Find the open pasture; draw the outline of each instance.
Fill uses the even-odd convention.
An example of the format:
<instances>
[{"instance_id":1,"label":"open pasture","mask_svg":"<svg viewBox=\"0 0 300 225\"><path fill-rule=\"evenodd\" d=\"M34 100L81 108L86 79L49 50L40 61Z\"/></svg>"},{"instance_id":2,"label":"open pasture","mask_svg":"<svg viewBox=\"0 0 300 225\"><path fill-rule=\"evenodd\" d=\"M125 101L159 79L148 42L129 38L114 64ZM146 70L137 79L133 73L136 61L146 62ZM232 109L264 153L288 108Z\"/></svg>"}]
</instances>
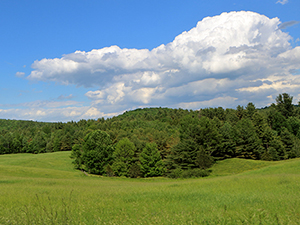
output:
<instances>
[{"instance_id":1,"label":"open pasture","mask_svg":"<svg viewBox=\"0 0 300 225\"><path fill-rule=\"evenodd\" d=\"M74 170L69 156L71 152L59 152L34 155L30 154L0 155L0 224L299 224L300 218L300 160L298 159L276 162L256 161L240 159L231 159L220 161L212 167L211 177L195 179L174 180L165 178L137 179L88 176L81 172Z\"/></svg>"}]
</instances>

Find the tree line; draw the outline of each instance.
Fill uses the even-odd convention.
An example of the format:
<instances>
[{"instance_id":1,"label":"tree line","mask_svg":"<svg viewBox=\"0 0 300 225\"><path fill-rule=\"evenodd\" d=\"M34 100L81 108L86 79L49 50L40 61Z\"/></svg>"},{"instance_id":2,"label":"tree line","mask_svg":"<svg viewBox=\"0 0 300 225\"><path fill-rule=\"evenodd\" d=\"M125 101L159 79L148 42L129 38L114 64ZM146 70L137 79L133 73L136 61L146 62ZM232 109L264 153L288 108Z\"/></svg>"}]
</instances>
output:
<instances>
[{"instance_id":1,"label":"tree line","mask_svg":"<svg viewBox=\"0 0 300 225\"><path fill-rule=\"evenodd\" d=\"M137 109L112 118L105 119L72 121L65 123L49 123L29 121L7 120L0 120L0 154L21 153L40 153L60 151L71 151L71 157L76 168L94 174L110 176L140 177L167 176L175 178L180 177L192 177L207 176L210 168L215 161L234 157L251 159L268 160L283 160L300 156L300 108L292 104L293 97L286 93L278 95L275 103L263 109L257 109L253 103L248 103L246 107L239 106L235 109L211 108L196 110L190 110L163 108L153 108Z\"/></svg>"}]
</instances>

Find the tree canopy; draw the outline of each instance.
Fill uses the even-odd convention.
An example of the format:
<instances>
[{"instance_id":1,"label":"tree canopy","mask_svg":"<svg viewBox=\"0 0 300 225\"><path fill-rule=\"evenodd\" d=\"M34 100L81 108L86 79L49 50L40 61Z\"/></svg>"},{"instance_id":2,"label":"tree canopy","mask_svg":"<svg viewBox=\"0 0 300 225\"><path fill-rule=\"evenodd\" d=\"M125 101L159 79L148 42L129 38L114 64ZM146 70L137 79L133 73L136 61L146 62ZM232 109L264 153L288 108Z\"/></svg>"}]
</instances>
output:
<instances>
[{"instance_id":1,"label":"tree canopy","mask_svg":"<svg viewBox=\"0 0 300 225\"><path fill-rule=\"evenodd\" d=\"M143 177L166 175L172 177L203 176L208 174L209 168L215 161L233 157L268 160L279 160L300 157L300 108L292 103L293 97L286 93L278 95L275 103L262 109L257 109L254 103L248 103L245 107L239 105L236 109L208 108L197 110L192 110L161 108L153 108L137 109L112 118L105 119L72 121L65 123L51 123L0 119L0 154L25 153L31 153L35 154L58 151L71 151L71 155L75 168L91 173L110 176Z\"/></svg>"}]
</instances>

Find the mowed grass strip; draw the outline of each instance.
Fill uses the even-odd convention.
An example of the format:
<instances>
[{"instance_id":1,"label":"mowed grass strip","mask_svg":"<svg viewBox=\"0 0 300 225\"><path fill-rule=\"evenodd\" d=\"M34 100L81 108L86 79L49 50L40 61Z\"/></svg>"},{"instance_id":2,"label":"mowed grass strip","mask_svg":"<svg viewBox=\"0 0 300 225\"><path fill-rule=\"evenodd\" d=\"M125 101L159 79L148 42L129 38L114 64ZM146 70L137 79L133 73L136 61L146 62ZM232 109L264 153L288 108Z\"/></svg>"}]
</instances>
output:
<instances>
[{"instance_id":1,"label":"mowed grass strip","mask_svg":"<svg viewBox=\"0 0 300 225\"><path fill-rule=\"evenodd\" d=\"M143 179L112 178L92 176L88 177L81 172L74 170L69 158L70 152L61 152L38 155L31 155L23 154L24 158L18 155L0 156L0 169L6 166L6 170L0 170L0 224L298 224L300 220L300 159L277 162L252 161L240 159L232 159L220 162L212 168L214 176L206 178L196 179L175 180L163 178ZM27 169L26 176L14 171L15 167ZM57 169L50 166L57 163ZM32 162L35 156L38 162ZM238 169L244 163L244 169ZM43 173L53 174L48 177ZM38 171L44 174L38 176ZM64 161L67 165L62 165ZM11 166L11 171L7 174ZM60 172L65 175L60 176Z\"/></svg>"}]
</instances>

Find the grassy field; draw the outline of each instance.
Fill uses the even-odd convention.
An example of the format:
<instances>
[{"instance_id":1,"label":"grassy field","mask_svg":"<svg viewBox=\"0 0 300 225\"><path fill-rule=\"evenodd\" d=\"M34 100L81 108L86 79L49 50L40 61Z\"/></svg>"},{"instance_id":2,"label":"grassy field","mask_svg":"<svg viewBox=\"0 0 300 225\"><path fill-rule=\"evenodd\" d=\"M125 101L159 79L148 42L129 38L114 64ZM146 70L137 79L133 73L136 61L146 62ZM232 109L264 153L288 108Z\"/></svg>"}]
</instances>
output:
<instances>
[{"instance_id":1,"label":"grassy field","mask_svg":"<svg viewBox=\"0 0 300 225\"><path fill-rule=\"evenodd\" d=\"M29 154L0 155L0 224L300 224L300 159L277 162L256 161L239 159L231 159L218 162L212 167L212 175L206 178L194 179L175 180L164 178L144 179L111 178L92 176L87 176L82 172L74 170L69 157L70 152L59 152L35 155Z\"/></svg>"}]
</instances>

